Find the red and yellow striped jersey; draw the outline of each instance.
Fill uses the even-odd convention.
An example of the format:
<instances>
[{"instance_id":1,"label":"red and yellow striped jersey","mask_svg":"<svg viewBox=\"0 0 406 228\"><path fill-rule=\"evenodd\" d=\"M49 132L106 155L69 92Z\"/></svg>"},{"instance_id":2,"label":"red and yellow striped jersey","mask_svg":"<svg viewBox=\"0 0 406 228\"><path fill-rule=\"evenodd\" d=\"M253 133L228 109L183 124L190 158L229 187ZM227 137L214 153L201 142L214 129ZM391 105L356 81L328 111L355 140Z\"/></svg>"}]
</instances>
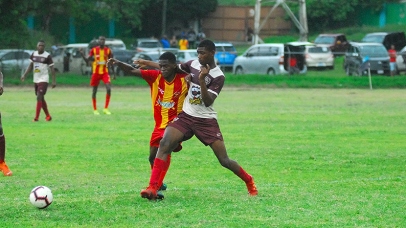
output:
<instances>
[{"instance_id":1,"label":"red and yellow striped jersey","mask_svg":"<svg viewBox=\"0 0 406 228\"><path fill-rule=\"evenodd\" d=\"M177 73L174 78L171 82L167 82L159 70L141 70L142 77L144 78L149 85L151 90L151 95L152 107L154 116L155 124L155 128L165 128L168 124L170 122L182 111L183 103L187 93L188 89L188 84L185 79L186 74Z\"/></svg>"},{"instance_id":2,"label":"red and yellow striped jersey","mask_svg":"<svg viewBox=\"0 0 406 228\"><path fill-rule=\"evenodd\" d=\"M92 70L93 74L103 74L108 73L108 71L107 62L109 58L112 58L112 54L111 49L105 46L102 48L99 46L92 48L89 53L89 56L94 56L94 60L92 64Z\"/></svg>"}]
</instances>

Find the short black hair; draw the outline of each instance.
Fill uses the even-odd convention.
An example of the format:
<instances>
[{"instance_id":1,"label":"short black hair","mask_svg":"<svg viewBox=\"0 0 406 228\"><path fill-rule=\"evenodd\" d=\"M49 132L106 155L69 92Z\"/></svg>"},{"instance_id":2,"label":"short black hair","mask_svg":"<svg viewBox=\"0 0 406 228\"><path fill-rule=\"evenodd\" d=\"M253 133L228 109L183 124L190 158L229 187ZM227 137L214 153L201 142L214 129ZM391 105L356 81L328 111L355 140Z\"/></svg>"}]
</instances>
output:
<instances>
[{"instance_id":1,"label":"short black hair","mask_svg":"<svg viewBox=\"0 0 406 228\"><path fill-rule=\"evenodd\" d=\"M211 40L206 39L206 40L201 41L198 46L199 47L207 48L205 49L209 51L214 51L216 50L215 45Z\"/></svg>"},{"instance_id":2,"label":"short black hair","mask_svg":"<svg viewBox=\"0 0 406 228\"><path fill-rule=\"evenodd\" d=\"M176 55L175 57L174 53L170 52L164 52L164 53L160 55L159 60L167 60L171 63L176 63Z\"/></svg>"}]
</instances>

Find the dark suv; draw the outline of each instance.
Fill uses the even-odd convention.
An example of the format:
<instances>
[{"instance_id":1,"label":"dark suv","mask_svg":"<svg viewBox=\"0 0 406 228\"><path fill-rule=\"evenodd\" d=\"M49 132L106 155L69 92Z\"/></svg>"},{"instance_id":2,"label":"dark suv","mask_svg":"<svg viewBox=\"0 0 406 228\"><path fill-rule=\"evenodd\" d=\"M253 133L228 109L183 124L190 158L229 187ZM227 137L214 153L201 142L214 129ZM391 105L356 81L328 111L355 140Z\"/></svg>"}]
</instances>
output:
<instances>
[{"instance_id":1,"label":"dark suv","mask_svg":"<svg viewBox=\"0 0 406 228\"><path fill-rule=\"evenodd\" d=\"M330 48L332 52L335 56L342 55L346 52L349 46L349 42L347 40L345 35L343 34L320 34L315 40L314 42L317 46L328 47Z\"/></svg>"},{"instance_id":2,"label":"dark suv","mask_svg":"<svg viewBox=\"0 0 406 228\"><path fill-rule=\"evenodd\" d=\"M385 32L378 32L376 33L370 33L366 35L365 36L362 40L362 42L371 42L380 43L384 45L387 50L389 50L392 44L395 46L396 51L400 51L402 48L406 46L406 42L405 33L403 32L393 32L389 33Z\"/></svg>"},{"instance_id":3,"label":"dark suv","mask_svg":"<svg viewBox=\"0 0 406 228\"><path fill-rule=\"evenodd\" d=\"M388 53L383 44L377 43L351 43L350 46L345 54L343 66L347 75L367 75L367 68L360 67L362 63L367 61L369 62L371 74L389 74L390 70L389 65L389 57Z\"/></svg>"}]
</instances>

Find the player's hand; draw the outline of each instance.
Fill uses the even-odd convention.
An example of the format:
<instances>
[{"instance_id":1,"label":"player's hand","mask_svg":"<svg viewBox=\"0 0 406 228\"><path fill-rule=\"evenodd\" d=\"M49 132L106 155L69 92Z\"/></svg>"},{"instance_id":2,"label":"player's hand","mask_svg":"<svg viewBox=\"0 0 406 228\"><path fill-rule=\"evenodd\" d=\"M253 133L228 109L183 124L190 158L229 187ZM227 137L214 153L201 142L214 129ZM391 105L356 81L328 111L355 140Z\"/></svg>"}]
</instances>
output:
<instances>
[{"instance_id":1,"label":"player's hand","mask_svg":"<svg viewBox=\"0 0 406 228\"><path fill-rule=\"evenodd\" d=\"M146 60L142 59L136 59L138 60L134 60L133 62L136 66L136 68L144 68L148 67L147 62L146 64Z\"/></svg>"},{"instance_id":2,"label":"player's hand","mask_svg":"<svg viewBox=\"0 0 406 228\"><path fill-rule=\"evenodd\" d=\"M25 76L24 75L20 77L22 78L20 78L21 82L24 82L25 80Z\"/></svg>"},{"instance_id":3,"label":"player's hand","mask_svg":"<svg viewBox=\"0 0 406 228\"><path fill-rule=\"evenodd\" d=\"M110 60L109 58L107 62L108 66L111 66L117 63L117 62L121 62L119 60L112 58L110 58Z\"/></svg>"},{"instance_id":4,"label":"player's hand","mask_svg":"<svg viewBox=\"0 0 406 228\"><path fill-rule=\"evenodd\" d=\"M187 83L190 83L191 81L191 75L189 74L185 76L185 79Z\"/></svg>"},{"instance_id":5,"label":"player's hand","mask_svg":"<svg viewBox=\"0 0 406 228\"><path fill-rule=\"evenodd\" d=\"M56 82L53 82L52 84L52 88L55 88L56 86Z\"/></svg>"},{"instance_id":6,"label":"player's hand","mask_svg":"<svg viewBox=\"0 0 406 228\"><path fill-rule=\"evenodd\" d=\"M208 74L210 70L210 66L207 64L205 65L200 66L200 71L201 69L199 76L199 80L204 80L204 79Z\"/></svg>"},{"instance_id":7,"label":"player's hand","mask_svg":"<svg viewBox=\"0 0 406 228\"><path fill-rule=\"evenodd\" d=\"M4 94L3 93L3 87L0 87L0 95Z\"/></svg>"}]
</instances>

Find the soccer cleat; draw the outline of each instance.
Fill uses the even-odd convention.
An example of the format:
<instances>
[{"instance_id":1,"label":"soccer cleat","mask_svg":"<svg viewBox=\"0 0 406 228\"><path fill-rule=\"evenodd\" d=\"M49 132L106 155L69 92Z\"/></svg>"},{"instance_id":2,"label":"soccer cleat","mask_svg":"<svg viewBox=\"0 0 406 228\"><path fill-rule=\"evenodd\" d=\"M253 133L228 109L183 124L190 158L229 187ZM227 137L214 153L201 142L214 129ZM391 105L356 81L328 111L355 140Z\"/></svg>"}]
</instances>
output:
<instances>
[{"instance_id":1,"label":"soccer cleat","mask_svg":"<svg viewBox=\"0 0 406 228\"><path fill-rule=\"evenodd\" d=\"M155 199L159 200L163 200L164 198L164 196L162 192L160 191L158 191L157 194L157 198Z\"/></svg>"},{"instance_id":2,"label":"soccer cleat","mask_svg":"<svg viewBox=\"0 0 406 228\"><path fill-rule=\"evenodd\" d=\"M3 172L4 176L12 176L12 172L8 167L4 161L0 163L0 170Z\"/></svg>"},{"instance_id":3,"label":"soccer cleat","mask_svg":"<svg viewBox=\"0 0 406 228\"><path fill-rule=\"evenodd\" d=\"M253 179L252 177L251 181L247 182L246 184L248 191L248 192L250 196L254 196L258 195L258 191Z\"/></svg>"},{"instance_id":4,"label":"soccer cleat","mask_svg":"<svg viewBox=\"0 0 406 228\"><path fill-rule=\"evenodd\" d=\"M111 115L111 113L106 107L104 110L103 108L103 113L107 115Z\"/></svg>"},{"instance_id":5,"label":"soccer cleat","mask_svg":"<svg viewBox=\"0 0 406 228\"><path fill-rule=\"evenodd\" d=\"M47 121L51 121L52 119L52 117L50 116L48 116L44 119Z\"/></svg>"},{"instance_id":6,"label":"soccer cleat","mask_svg":"<svg viewBox=\"0 0 406 228\"><path fill-rule=\"evenodd\" d=\"M141 191L141 194L140 192L142 198L146 198L150 200L156 200L158 196L156 188L154 188L150 186L145 189Z\"/></svg>"},{"instance_id":7,"label":"soccer cleat","mask_svg":"<svg viewBox=\"0 0 406 228\"><path fill-rule=\"evenodd\" d=\"M99 110L94 110L94 115L99 115L101 114L97 111Z\"/></svg>"},{"instance_id":8,"label":"soccer cleat","mask_svg":"<svg viewBox=\"0 0 406 228\"><path fill-rule=\"evenodd\" d=\"M159 191L165 191L167 188L167 186L164 182L159 189Z\"/></svg>"},{"instance_id":9,"label":"soccer cleat","mask_svg":"<svg viewBox=\"0 0 406 228\"><path fill-rule=\"evenodd\" d=\"M38 119L34 118L32 122L38 122Z\"/></svg>"}]
</instances>

